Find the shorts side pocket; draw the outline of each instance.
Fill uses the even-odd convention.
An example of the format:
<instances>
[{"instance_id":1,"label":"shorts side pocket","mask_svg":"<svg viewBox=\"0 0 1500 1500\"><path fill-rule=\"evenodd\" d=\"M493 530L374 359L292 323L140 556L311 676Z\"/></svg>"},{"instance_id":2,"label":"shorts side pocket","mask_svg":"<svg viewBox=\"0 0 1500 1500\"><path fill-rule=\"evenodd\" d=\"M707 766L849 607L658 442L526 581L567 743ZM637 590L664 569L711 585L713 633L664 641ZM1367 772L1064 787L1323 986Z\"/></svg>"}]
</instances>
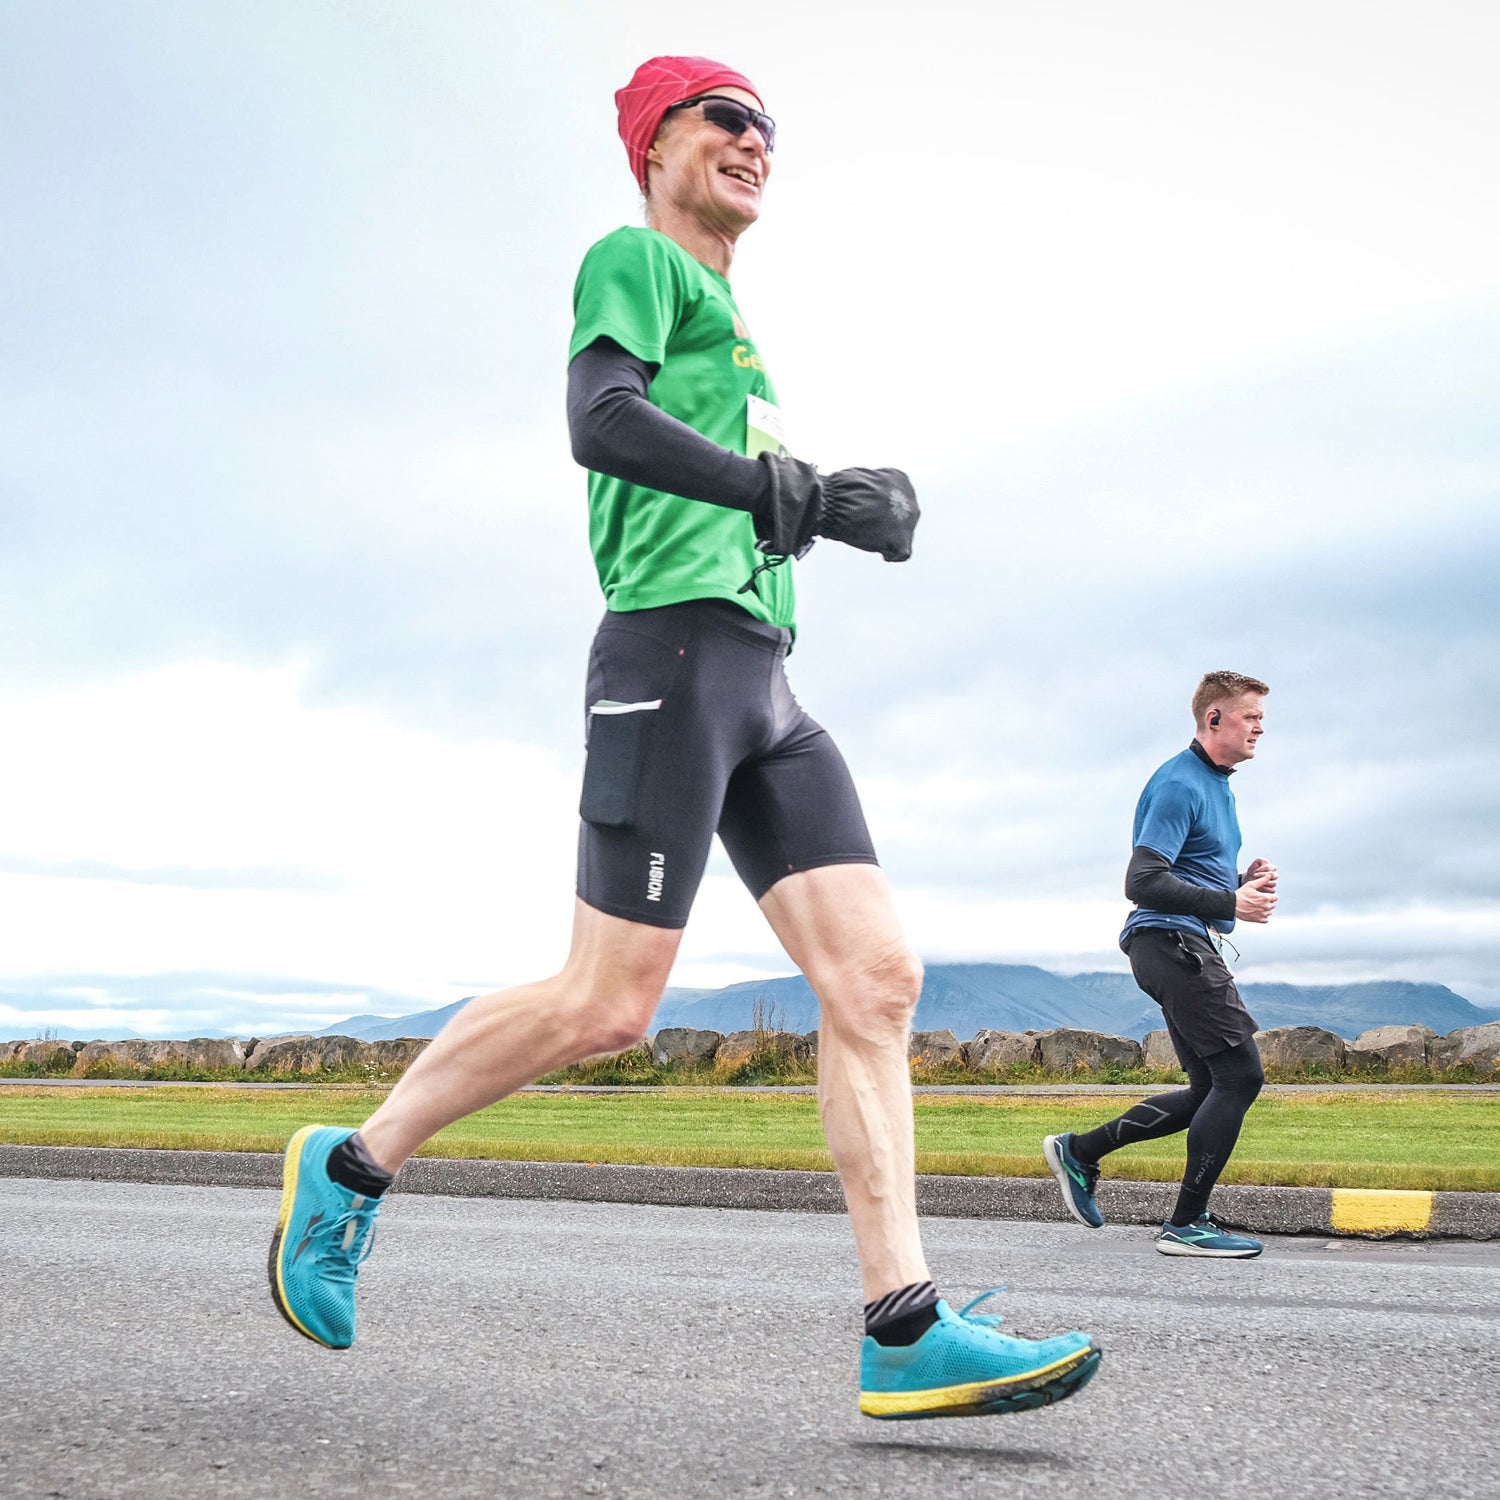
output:
<instances>
[{"instance_id":1,"label":"shorts side pocket","mask_svg":"<svg viewBox=\"0 0 1500 1500\"><path fill-rule=\"evenodd\" d=\"M649 737L661 699L646 702L622 704L603 699L589 706L587 752L580 808L582 820L598 827L628 828L634 825L639 789Z\"/></svg>"}]
</instances>

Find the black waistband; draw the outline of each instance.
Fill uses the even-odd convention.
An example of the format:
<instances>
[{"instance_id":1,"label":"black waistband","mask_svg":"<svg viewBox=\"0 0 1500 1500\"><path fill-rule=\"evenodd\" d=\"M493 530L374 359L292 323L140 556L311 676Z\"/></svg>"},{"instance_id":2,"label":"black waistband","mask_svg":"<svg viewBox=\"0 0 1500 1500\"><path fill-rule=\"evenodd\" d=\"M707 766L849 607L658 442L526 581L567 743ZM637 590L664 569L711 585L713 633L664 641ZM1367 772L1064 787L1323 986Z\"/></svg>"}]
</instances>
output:
<instances>
[{"instance_id":1,"label":"black waistband","mask_svg":"<svg viewBox=\"0 0 1500 1500\"><path fill-rule=\"evenodd\" d=\"M707 629L780 654L787 653L794 638L790 630L758 619L736 604L724 599L706 598L639 610L606 612L603 624L618 623L641 628L652 634L673 635Z\"/></svg>"}]
</instances>

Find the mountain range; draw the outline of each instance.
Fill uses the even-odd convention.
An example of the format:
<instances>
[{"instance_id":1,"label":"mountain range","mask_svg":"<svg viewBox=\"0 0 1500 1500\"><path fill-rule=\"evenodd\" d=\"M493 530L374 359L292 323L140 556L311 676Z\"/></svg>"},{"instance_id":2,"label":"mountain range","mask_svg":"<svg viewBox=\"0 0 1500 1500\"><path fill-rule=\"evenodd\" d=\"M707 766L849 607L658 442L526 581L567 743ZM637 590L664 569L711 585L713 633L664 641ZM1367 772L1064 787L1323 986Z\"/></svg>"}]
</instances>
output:
<instances>
[{"instance_id":1,"label":"mountain range","mask_svg":"<svg viewBox=\"0 0 1500 1500\"><path fill-rule=\"evenodd\" d=\"M950 1029L962 1040L982 1029L1019 1031L1074 1027L1139 1039L1162 1025L1161 1012L1126 973L1092 972L1065 977L1035 966L995 963L929 964L914 1023L917 1030ZM1278 983L1242 985L1240 994L1262 1028L1314 1024L1351 1039L1366 1029L1385 1024L1425 1024L1440 1033L1497 1019L1496 1012L1480 1009L1443 985L1402 981L1376 981L1345 985L1306 986ZM737 984L715 990L668 988L648 1028L651 1033L669 1026L688 1026L728 1033L761 1024L776 1030L806 1032L818 1027L818 1005L801 974ZM347 1035L369 1040L433 1035L466 1001L399 1018L355 1016L326 1029L324 1035Z\"/></svg>"}]
</instances>

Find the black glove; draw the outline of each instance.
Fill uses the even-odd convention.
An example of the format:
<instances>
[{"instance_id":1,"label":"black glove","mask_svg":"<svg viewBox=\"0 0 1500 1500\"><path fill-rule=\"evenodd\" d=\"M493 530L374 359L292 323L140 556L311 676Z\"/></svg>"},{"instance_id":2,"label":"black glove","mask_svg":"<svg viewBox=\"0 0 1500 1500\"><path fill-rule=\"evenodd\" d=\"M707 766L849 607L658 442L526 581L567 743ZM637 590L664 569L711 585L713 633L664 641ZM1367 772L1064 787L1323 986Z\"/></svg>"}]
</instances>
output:
<instances>
[{"instance_id":1,"label":"black glove","mask_svg":"<svg viewBox=\"0 0 1500 1500\"><path fill-rule=\"evenodd\" d=\"M823 477L811 463L763 452L759 459L769 470L771 485L753 513L756 532L762 552L796 557L818 536L881 554L887 561L902 562L911 556L912 538L920 513L912 485L906 473L894 468L871 469L849 468Z\"/></svg>"}]
</instances>

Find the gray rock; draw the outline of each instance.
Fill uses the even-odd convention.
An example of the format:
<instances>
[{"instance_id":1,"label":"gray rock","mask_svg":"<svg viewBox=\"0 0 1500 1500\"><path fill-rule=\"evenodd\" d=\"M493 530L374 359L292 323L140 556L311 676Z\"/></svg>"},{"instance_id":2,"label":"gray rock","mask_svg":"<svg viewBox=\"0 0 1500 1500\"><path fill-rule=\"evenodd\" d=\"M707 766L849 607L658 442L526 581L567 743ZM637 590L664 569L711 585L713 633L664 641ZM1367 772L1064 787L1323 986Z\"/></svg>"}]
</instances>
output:
<instances>
[{"instance_id":1,"label":"gray rock","mask_svg":"<svg viewBox=\"0 0 1500 1500\"><path fill-rule=\"evenodd\" d=\"M744 1030L731 1033L725 1036L716 1050L715 1061L718 1066L733 1067L742 1064L754 1056L771 1034L755 1030Z\"/></svg>"},{"instance_id":2,"label":"gray rock","mask_svg":"<svg viewBox=\"0 0 1500 1500\"><path fill-rule=\"evenodd\" d=\"M963 1052L965 1063L972 1069L985 1069L1007 1066L1034 1064L1038 1059L1037 1034L983 1029L964 1045Z\"/></svg>"},{"instance_id":3,"label":"gray rock","mask_svg":"<svg viewBox=\"0 0 1500 1500\"><path fill-rule=\"evenodd\" d=\"M247 1071L261 1072L298 1073L304 1071L303 1065L306 1049L306 1038L291 1038L279 1040L264 1040L258 1043L253 1052L247 1057L245 1066Z\"/></svg>"},{"instance_id":4,"label":"gray rock","mask_svg":"<svg viewBox=\"0 0 1500 1500\"><path fill-rule=\"evenodd\" d=\"M429 1038L397 1038L366 1043L366 1060L377 1069L404 1069L410 1066L429 1044Z\"/></svg>"},{"instance_id":5,"label":"gray rock","mask_svg":"<svg viewBox=\"0 0 1500 1500\"><path fill-rule=\"evenodd\" d=\"M18 1043L12 1059L17 1062L29 1062L46 1071L67 1070L72 1068L76 1055L68 1042L56 1040L34 1039Z\"/></svg>"},{"instance_id":6,"label":"gray rock","mask_svg":"<svg viewBox=\"0 0 1500 1500\"><path fill-rule=\"evenodd\" d=\"M145 1040L137 1039L123 1043L129 1055L144 1067L178 1065L187 1063L187 1043L172 1039Z\"/></svg>"},{"instance_id":7,"label":"gray rock","mask_svg":"<svg viewBox=\"0 0 1500 1500\"><path fill-rule=\"evenodd\" d=\"M75 1063L76 1070L85 1073L99 1064L106 1064L125 1066L135 1066L126 1062L120 1050L122 1043L102 1041L87 1042L76 1056ZM3 1057L3 1049L0 1049L0 1057Z\"/></svg>"},{"instance_id":8,"label":"gray rock","mask_svg":"<svg viewBox=\"0 0 1500 1500\"><path fill-rule=\"evenodd\" d=\"M362 1064L366 1061L366 1049L371 1045L348 1036L300 1036L260 1041L246 1059L244 1065L247 1071L262 1072L310 1074Z\"/></svg>"},{"instance_id":9,"label":"gray rock","mask_svg":"<svg viewBox=\"0 0 1500 1500\"><path fill-rule=\"evenodd\" d=\"M173 1039L150 1040L143 1043L144 1054L149 1063L160 1066L185 1065L189 1063L189 1043Z\"/></svg>"},{"instance_id":10,"label":"gray rock","mask_svg":"<svg viewBox=\"0 0 1500 1500\"><path fill-rule=\"evenodd\" d=\"M1427 1065L1429 1044L1437 1034L1425 1025L1391 1026L1373 1028L1364 1032L1353 1042L1346 1045L1345 1060L1348 1068L1370 1072L1384 1072L1391 1068L1410 1067L1423 1067Z\"/></svg>"},{"instance_id":11,"label":"gray rock","mask_svg":"<svg viewBox=\"0 0 1500 1500\"><path fill-rule=\"evenodd\" d=\"M303 1074L364 1064L366 1043L352 1037L336 1036L309 1037L304 1044L301 1068Z\"/></svg>"},{"instance_id":12,"label":"gray rock","mask_svg":"<svg viewBox=\"0 0 1500 1500\"><path fill-rule=\"evenodd\" d=\"M119 1040L113 1044L116 1057L123 1063L141 1069L170 1060L171 1049L158 1040L144 1039Z\"/></svg>"},{"instance_id":13,"label":"gray rock","mask_svg":"<svg viewBox=\"0 0 1500 1500\"><path fill-rule=\"evenodd\" d=\"M1137 1067L1141 1065L1142 1051L1140 1044L1131 1039L1072 1028L1062 1028L1041 1033L1038 1039L1039 1061L1044 1068L1057 1072L1099 1071L1107 1067Z\"/></svg>"},{"instance_id":14,"label":"gray rock","mask_svg":"<svg viewBox=\"0 0 1500 1500\"><path fill-rule=\"evenodd\" d=\"M963 1063L963 1048L951 1028L933 1031L913 1031L909 1037L908 1056L910 1061L928 1066L940 1066L954 1062Z\"/></svg>"},{"instance_id":15,"label":"gray rock","mask_svg":"<svg viewBox=\"0 0 1500 1500\"><path fill-rule=\"evenodd\" d=\"M815 1059L819 1056L819 1043L820 1033L817 1029L802 1034L802 1038L808 1045L810 1058Z\"/></svg>"},{"instance_id":16,"label":"gray rock","mask_svg":"<svg viewBox=\"0 0 1500 1500\"><path fill-rule=\"evenodd\" d=\"M245 1050L235 1038L209 1038L192 1038L183 1044L183 1059L189 1065L207 1070L230 1070L243 1068L245 1061Z\"/></svg>"},{"instance_id":17,"label":"gray rock","mask_svg":"<svg viewBox=\"0 0 1500 1500\"><path fill-rule=\"evenodd\" d=\"M1291 1072L1306 1066L1343 1067L1347 1046L1341 1037L1324 1029L1312 1026L1291 1026L1257 1032L1254 1038L1266 1067Z\"/></svg>"},{"instance_id":18,"label":"gray rock","mask_svg":"<svg viewBox=\"0 0 1500 1500\"><path fill-rule=\"evenodd\" d=\"M1167 1030L1158 1029L1147 1033L1142 1043L1143 1060L1146 1068L1156 1071L1172 1071L1179 1070L1181 1065Z\"/></svg>"},{"instance_id":19,"label":"gray rock","mask_svg":"<svg viewBox=\"0 0 1500 1500\"><path fill-rule=\"evenodd\" d=\"M663 1064L679 1063L693 1065L711 1064L725 1037L717 1031L687 1027L670 1027L661 1029L652 1040L653 1054L657 1062Z\"/></svg>"},{"instance_id":20,"label":"gray rock","mask_svg":"<svg viewBox=\"0 0 1500 1500\"><path fill-rule=\"evenodd\" d=\"M810 1050L806 1041L800 1034L747 1030L732 1033L724 1038L715 1054L715 1065L724 1068L741 1066L759 1054L775 1053L783 1062L798 1062L808 1060Z\"/></svg>"},{"instance_id":21,"label":"gray rock","mask_svg":"<svg viewBox=\"0 0 1500 1500\"><path fill-rule=\"evenodd\" d=\"M1472 1027L1460 1028L1430 1042L1429 1049L1431 1064L1435 1069L1445 1069L1463 1065L1481 1068L1500 1068L1500 1020Z\"/></svg>"}]
</instances>

